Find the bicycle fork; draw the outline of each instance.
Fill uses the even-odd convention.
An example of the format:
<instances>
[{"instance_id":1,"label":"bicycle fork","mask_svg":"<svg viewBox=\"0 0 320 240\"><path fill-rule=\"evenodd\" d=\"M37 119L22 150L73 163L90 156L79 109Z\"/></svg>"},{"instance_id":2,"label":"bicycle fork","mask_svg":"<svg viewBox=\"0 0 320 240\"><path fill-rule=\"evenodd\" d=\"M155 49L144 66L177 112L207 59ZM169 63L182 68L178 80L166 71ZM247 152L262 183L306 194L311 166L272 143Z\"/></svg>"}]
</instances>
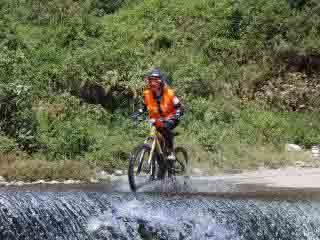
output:
<instances>
[{"instance_id":1,"label":"bicycle fork","mask_svg":"<svg viewBox=\"0 0 320 240\"><path fill-rule=\"evenodd\" d=\"M163 156L163 152L160 145L159 141L155 138L151 139L153 140L152 143L149 157L148 162L148 166L151 166L151 163L154 152L156 149L157 148L159 152L159 154L162 158Z\"/></svg>"}]
</instances>

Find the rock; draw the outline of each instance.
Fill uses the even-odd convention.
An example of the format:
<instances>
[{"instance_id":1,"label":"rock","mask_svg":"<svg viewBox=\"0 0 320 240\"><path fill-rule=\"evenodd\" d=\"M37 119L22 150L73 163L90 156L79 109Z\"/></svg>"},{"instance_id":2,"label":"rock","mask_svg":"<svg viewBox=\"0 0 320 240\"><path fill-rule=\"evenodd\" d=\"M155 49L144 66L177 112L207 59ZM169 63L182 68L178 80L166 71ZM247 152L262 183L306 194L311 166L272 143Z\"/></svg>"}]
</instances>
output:
<instances>
[{"instance_id":1,"label":"rock","mask_svg":"<svg viewBox=\"0 0 320 240\"><path fill-rule=\"evenodd\" d=\"M312 158L315 159L319 160L320 158L320 147L317 145L313 146L312 145L311 150Z\"/></svg>"},{"instance_id":2,"label":"rock","mask_svg":"<svg viewBox=\"0 0 320 240\"><path fill-rule=\"evenodd\" d=\"M59 182L54 180L53 180L49 182L47 183L49 184L59 184Z\"/></svg>"},{"instance_id":3,"label":"rock","mask_svg":"<svg viewBox=\"0 0 320 240\"><path fill-rule=\"evenodd\" d=\"M304 167L305 163L302 161L296 161L295 164L296 167Z\"/></svg>"},{"instance_id":4,"label":"rock","mask_svg":"<svg viewBox=\"0 0 320 240\"><path fill-rule=\"evenodd\" d=\"M98 183L99 181L99 180L94 178L90 178L90 183Z\"/></svg>"},{"instance_id":5,"label":"rock","mask_svg":"<svg viewBox=\"0 0 320 240\"><path fill-rule=\"evenodd\" d=\"M285 147L286 151L291 152L298 152L302 151L302 147L298 146L300 145L292 144L286 144Z\"/></svg>"},{"instance_id":6,"label":"rock","mask_svg":"<svg viewBox=\"0 0 320 240\"><path fill-rule=\"evenodd\" d=\"M0 182L5 182L6 181L4 177L2 176L0 176Z\"/></svg>"},{"instance_id":7,"label":"rock","mask_svg":"<svg viewBox=\"0 0 320 240\"><path fill-rule=\"evenodd\" d=\"M193 168L191 172L193 173L191 174L198 175L202 175L203 173L201 169L197 168Z\"/></svg>"},{"instance_id":8,"label":"rock","mask_svg":"<svg viewBox=\"0 0 320 240\"><path fill-rule=\"evenodd\" d=\"M32 185L34 183L30 182L23 182L23 185Z\"/></svg>"},{"instance_id":9,"label":"rock","mask_svg":"<svg viewBox=\"0 0 320 240\"><path fill-rule=\"evenodd\" d=\"M73 180L69 179L71 180L66 180L62 183L65 184L78 184L82 182L79 180Z\"/></svg>"},{"instance_id":10,"label":"rock","mask_svg":"<svg viewBox=\"0 0 320 240\"><path fill-rule=\"evenodd\" d=\"M115 170L114 173L115 176L120 176L124 175L124 171L122 170Z\"/></svg>"},{"instance_id":11,"label":"rock","mask_svg":"<svg viewBox=\"0 0 320 240\"><path fill-rule=\"evenodd\" d=\"M39 181L35 181L34 184L44 184L46 182L43 180L37 180Z\"/></svg>"},{"instance_id":12,"label":"rock","mask_svg":"<svg viewBox=\"0 0 320 240\"><path fill-rule=\"evenodd\" d=\"M110 176L106 171L103 170L96 173L96 177L99 181L99 179L102 180L107 180L111 177Z\"/></svg>"},{"instance_id":13,"label":"rock","mask_svg":"<svg viewBox=\"0 0 320 240\"><path fill-rule=\"evenodd\" d=\"M20 181L19 181L14 184L17 186L23 186L24 184L24 182Z\"/></svg>"}]
</instances>

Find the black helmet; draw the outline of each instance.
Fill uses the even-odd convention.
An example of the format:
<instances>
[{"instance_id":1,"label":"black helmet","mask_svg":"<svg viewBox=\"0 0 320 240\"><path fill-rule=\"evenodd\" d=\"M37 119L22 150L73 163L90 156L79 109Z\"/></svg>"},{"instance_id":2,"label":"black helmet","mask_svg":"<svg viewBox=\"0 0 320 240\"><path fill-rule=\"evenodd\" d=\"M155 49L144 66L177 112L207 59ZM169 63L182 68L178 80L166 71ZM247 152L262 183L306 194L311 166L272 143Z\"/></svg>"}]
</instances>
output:
<instances>
[{"instance_id":1,"label":"black helmet","mask_svg":"<svg viewBox=\"0 0 320 240\"><path fill-rule=\"evenodd\" d=\"M161 84L163 87L166 83L166 79L164 75L159 68L155 68L151 70L147 75L147 77L156 77L160 78L161 82Z\"/></svg>"}]
</instances>

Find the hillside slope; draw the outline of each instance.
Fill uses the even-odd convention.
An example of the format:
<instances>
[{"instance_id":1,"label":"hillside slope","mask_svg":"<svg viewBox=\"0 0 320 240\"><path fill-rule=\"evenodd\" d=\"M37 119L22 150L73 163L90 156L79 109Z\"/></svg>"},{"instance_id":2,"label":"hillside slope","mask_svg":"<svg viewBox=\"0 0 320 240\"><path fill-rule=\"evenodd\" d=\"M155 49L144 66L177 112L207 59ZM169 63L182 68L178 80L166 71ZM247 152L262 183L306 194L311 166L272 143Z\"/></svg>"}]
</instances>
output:
<instances>
[{"instance_id":1,"label":"hillside slope","mask_svg":"<svg viewBox=\"0 0 320 240\"><path fill-rule=\"evenodd\" d=\"M284 142L294 142L308 147L320 141L319 115L320 95L319 73L320 69L320 14L320 4L315 0L237 0L214 1L210 0L169 0L103 1L99 0L73 1L7 0L0 3L0 88L1 104L0 108L2 140L0 148L3 155L24 151L29 154L28 158L49 160L76 159L95 161L107 169L126 166L126 159L133 146L143 139L148 130L146 126L133 127L129 117L133 109L134 96L140 93L143 86L143 76L152 66L158 66L166 72L171 83L187 108L187 113L179 129L183 134L176 140L191 147L195 159L209 159L215 145L223 145L226 160L221 164L227 168L254 167L260 164L274 164L271 160L263 157L252 156L252 146L269 146L269 151L279 151Z\"/></svg>"}]
</instances>

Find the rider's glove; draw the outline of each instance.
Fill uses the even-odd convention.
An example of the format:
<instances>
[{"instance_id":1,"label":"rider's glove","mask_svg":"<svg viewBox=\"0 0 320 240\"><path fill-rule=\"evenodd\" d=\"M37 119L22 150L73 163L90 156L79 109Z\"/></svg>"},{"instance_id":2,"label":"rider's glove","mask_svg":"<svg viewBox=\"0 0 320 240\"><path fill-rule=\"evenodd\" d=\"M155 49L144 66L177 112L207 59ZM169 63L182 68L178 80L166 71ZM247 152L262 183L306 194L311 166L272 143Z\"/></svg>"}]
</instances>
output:
<instances>
[{"instance_id":1,"label":"rider's glove","mask_svg":"<svg viewBox=\"0 0 320 240\"><path fill-rule=\"evenodd\" d=\"M172 120L166 120L164 123L164 127L170 129L174 128L175 122Z\"/></svg>"},{"instance_id":2,"label":"rider's glove","mask_svg":"<svg viewBox=\"0 0 320 240\"><path fill-rule=\"evenodd\" d=\"M163 128L164 126L164 125L163 121L157 120L156 120L154 124L154 126L156 126L158 128Z\"/></svg>"}]
</instances>

